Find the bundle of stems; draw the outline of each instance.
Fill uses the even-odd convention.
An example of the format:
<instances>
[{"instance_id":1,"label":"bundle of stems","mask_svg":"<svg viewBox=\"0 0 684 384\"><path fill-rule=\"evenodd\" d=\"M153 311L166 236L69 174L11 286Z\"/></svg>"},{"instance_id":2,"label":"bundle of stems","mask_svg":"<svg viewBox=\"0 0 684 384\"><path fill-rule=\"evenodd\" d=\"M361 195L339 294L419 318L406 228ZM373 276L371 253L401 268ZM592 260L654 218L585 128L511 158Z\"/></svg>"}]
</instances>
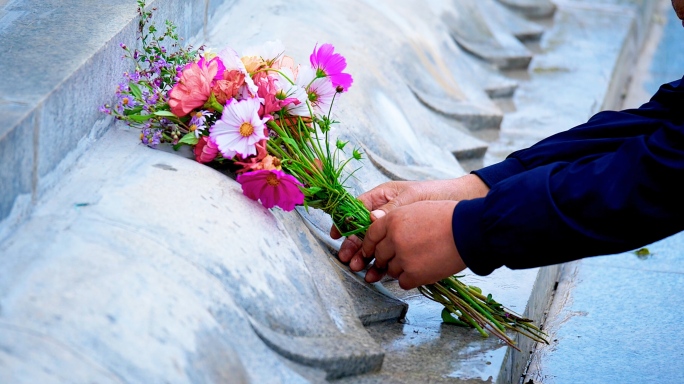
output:
<instances>
[{"instance_id":1,"label":"bundle of stems","mask_svg":"<svg viewBox=\"0 0 684 384\"><path fill-rule=\"evenodd\" d=\"M281 159L283 169L301 182L305 196L304 206L320 209L332 216L334 224L343 236L355 235L361 239L371 224L370 212L363 203L346 190L345 183L356 171L347 174L343 173L344 168L353 160L361 160L361 152L355 148L351 158L343 161L340 153L348 143L339 141L332 147L329 140L329 132L332 124L337 123L325 116L319 117L312 114L313 118L289 117L276 119L267 124L274 133L267 143L269 153ZM491 295L484 296L479 288L462 283L456 275L435 283L419 287L419 291L428 298L444 305L442 316L444 322L474 328L484 337L488 337L487 330L517 350L515 341L506 334L507 330L515 331L537 342L549 343L545 340L545 333L532 324L532 320L519 316L492 299Z\"/></svg>"},{"instance_id":2,"label":"bundle of stems","mask_svg":"<svg viewBox=\"0 0 684 384\"><path fill-rule=\"evenodd\" d=\"M484 296L480 288L467 285L460 281L458 276L452 276L436 283L418 287L419 291L425 296L443 305L442 318L444 322L466 327L476 328L483 337L488 337L487 330L502 340L508 345L518 350L513 339L506 334L506 330L512 330L537 342L548 344L545 333L532 323L531 319L525 318L511 311L493 299L491 294Z\"/></svg>"}]
</instances>

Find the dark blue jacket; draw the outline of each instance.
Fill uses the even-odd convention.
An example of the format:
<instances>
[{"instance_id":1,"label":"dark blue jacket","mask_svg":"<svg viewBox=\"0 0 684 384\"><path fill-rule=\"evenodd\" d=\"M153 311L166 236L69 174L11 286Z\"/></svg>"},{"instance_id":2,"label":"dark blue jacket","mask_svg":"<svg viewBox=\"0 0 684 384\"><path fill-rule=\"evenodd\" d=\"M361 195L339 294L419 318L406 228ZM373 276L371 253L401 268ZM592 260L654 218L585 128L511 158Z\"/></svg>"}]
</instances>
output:
<instances>
[{"instance_id":1,"label":"dark blue jacket","mask_svg":"<svg viewBox=\"0 0 684 384\"><path fill-rule=\"evenodd\" d=\"M596 114L586 123L548 138L527 149L515 152L502 162L474 172L491 188L486 197L460 202L454 211L452 226L455 242L463 260L473 272L484 276L502 265L515 269L554 264L590 256L619 253L640 247L684 230L684 103L684 83L683 79L662 86L649 102L637 109L621 111L607 111Z\"/></svg>"}]
</instances>

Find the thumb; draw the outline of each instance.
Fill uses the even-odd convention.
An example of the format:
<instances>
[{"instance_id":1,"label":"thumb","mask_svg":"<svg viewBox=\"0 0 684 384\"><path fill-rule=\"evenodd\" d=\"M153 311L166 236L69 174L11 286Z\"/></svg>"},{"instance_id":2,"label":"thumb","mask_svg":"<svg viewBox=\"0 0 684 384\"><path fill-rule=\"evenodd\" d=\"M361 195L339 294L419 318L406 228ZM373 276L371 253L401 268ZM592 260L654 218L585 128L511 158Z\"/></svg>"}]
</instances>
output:
<instances>
[{"instance_id":1,"label":"thumb","mask_svg":"<svg viewBox=\"0 0 684 384\"><path fill-rule=\"evenodd\" d=\"M385 216L386 214L386 212L381 209L383 208L379 209L378 209L371 212L371 221L373 222Z\"/></svg>"},{"instance_id":2,"label":"thumb","mask_svg":"<svg viewBox=\"0 0 684 384\"><path fill-rule=\"evenodd\" d=\"M371 212L371 218L372 220L381 218L393 210L402 206L402 201L400 196L389 201L384 205ZM375 218L372 217L375 216Z\"/></svg>"}]
</instances>

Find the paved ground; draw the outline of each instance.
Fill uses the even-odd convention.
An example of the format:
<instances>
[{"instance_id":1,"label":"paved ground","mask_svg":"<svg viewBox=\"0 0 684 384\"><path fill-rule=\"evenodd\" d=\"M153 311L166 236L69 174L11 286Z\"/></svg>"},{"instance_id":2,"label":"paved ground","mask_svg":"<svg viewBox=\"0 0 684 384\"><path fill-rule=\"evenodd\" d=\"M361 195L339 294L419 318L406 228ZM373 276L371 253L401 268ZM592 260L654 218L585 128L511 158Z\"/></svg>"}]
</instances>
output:
<instances>
[{"instance_id":1,"label":"paved ground","mask_svg":"<svg viewBox=\"0 0 684 384\"><path fill-rule=\"evenodd\" d=\"M566 265L547 323L554 343L535 354L526 383L684 383L684 346L679 338L680 331L678 322L683 312L684 295L684 232L646 247L651 254L638 256L634 252L588 259ZM625 100L625 108L638 106L657 90L660 84L678 79L684 74L684 29L666 1L655 23L636 70L635 76Z\"/></svg>"}]
</instances>

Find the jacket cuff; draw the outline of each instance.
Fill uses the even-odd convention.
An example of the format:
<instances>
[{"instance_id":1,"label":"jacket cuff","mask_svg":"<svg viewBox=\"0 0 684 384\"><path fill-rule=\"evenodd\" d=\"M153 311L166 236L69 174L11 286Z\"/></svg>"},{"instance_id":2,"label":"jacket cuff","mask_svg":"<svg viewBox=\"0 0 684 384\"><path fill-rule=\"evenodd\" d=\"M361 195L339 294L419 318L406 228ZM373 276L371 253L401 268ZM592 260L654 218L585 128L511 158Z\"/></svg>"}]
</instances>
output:
<instances>
[{"instance_id":1,"label":"jacket cuff","mask_svg":"<svg viewBox=\"0 0 684 384\"><path fill-rule=\"evenodd\" d=\"M456 246L461 258L469 269L474 273L478 275L484 276L488 275L498 268L503 266L503 262L487 256L487 252L481 251L484 244L482 222L482 217L484 210L484 198L477 199L460 201L456 206L452 218L452 232Z\"/></svg>"},{"instance_id":2,"label":"jacket cuff","mask_svg":"<svg viewBox=\"0 0 684 384\"><path fill-rule=\"evenodd\" d=\"M510 157L499 163L471 172L481 178L486 185L491 188L500 181L523 172L526 171L521 162L514 158L510 158Z\"/></svg>"}]
</instances>

